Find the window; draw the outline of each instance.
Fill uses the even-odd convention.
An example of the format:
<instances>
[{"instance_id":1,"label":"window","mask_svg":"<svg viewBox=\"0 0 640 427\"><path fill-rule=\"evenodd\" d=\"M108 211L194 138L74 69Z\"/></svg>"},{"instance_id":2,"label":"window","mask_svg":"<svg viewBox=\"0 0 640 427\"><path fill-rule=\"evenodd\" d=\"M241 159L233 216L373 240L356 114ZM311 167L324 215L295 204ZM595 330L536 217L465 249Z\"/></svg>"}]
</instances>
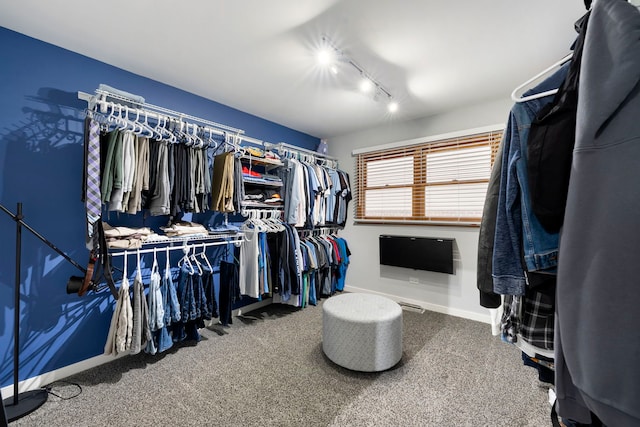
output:
<instances>
[{"instance_id":1,"label":"window","mask_svg":"<svg viewBox=\"0 0 640 427\"><path fill-rule=\"evenodd\" d=\"M493 126L490 130L469 131L442 137L426 138L354 152L356 164L355 216L355 222L424 222L454 224L472 224L480 222L491 169L502 135L502 127Z\"/></svg>"}]
</instances>

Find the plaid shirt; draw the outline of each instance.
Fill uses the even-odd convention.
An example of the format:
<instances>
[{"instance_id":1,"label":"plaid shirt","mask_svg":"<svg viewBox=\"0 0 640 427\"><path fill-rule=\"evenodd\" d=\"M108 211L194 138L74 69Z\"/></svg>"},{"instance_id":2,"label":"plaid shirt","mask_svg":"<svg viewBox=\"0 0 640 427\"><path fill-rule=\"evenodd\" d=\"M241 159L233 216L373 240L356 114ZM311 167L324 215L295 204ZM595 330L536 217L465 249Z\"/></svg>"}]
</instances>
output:
<instances>
[{"instance_id":1,"label":"plaid shirt","mask_svg":"<svg viewBox=\"0 0 640 427\"><path fill-rule=\"evenodd\" d=\"M507 342L516 343L519 334L523 340L536 347L547 350L553 351L554 333L555 279L552 275L544 285L532 288L528 287L524 296L517 296L507 295L504 299L503 315L501 325L502 339Z\"/></svg>"}]
</instances>

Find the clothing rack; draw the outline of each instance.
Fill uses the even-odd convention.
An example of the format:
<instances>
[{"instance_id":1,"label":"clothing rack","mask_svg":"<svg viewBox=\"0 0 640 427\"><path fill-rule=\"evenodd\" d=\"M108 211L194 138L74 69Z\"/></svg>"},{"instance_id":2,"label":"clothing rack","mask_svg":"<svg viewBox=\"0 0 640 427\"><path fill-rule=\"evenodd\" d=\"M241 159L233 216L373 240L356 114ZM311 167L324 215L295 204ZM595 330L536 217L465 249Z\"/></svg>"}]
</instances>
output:
<instances>
[{"instance_id":1,"label":"clothing rack","mask_svg":"<svg viewBox=\"0 0 640 427\"><path fill-rule=\"evenodd\" d=\"M258 219L275 218L280 216L283 209L281 206L276 206L270 207L266 206L258 209L242 209L240 213L243 217L249 217Z\"/></svg>"},{"instance_id":2,"label":"clothing rack","mask_svg":"<svg viewBox=\"0 0 640 427\"><path fill-rule=\"evenodd\" d=\"M298 234L299 232L300 237L317 236L329 235L340 230L343 230L344 227L337 225L333 225L331 226L319 226L312 229L298 229Z\"/></svg>"},{"instance_id":3,"label":"clothing rack","mask_svg":"<svg viewBox=\"0 0 640 427\"><path fill-rule=\"evenodd\" d=\"M156 237L158 238L151 237L144 241L142 245L161 244L185 243L192 241L206 241L215 240L220 242L212 242L215 243L223 244L228 242L230 237L236 238L237 237L243 237L241 232L237 232L233 233L223 233L204 235L191 235L177 236L168 238Z\"/></svg>"},{"instance_id":4,"label":"clothing rack","mask_svg":"<svg viewBox=\"0 0 640 427\"><path fill-rule=\"evenodd\" d=\"M312 161L320 160L331 161L336 169L338 161L337 158L321 153L311 150L299 147L294 146L283 142L275 143L270 143L266 142L263 144L266 149L274 149L280 153L278 154L286 154L288 153L307 155L311 157Z\"/></svg>"},{"instance_id":5,"label":"clothing rack","mask_svg":"<svg viewBox=\"0 0 640 427\"><path fill-rule=\"evenodd\" d=\"M234 145L236 150L240 150L239 143L246 142L259 145L269 144L267 142L245 135L243 130L198 117L144 102L104 90L98 88L94 94L78 91L78 99L86 101L88 105L87 110L90 112L96 112L102 114L106 114L111 107L112 113L117 110L119 114L124 111L127 116L131 113L136 115L136 118L150 118L157 121L164 121L170 119L187 124L187 128L190 126L200 126L203 132L216 134L222 136L230 136L234 138L236 142Z\"/></svg>"},{"instance_id":6,"label":"clothing rack","mask_svg":"<svg viewBox=\"0 0 640 427\"><path fill-rule=\"evenodd\" d=\"M225 240L221 240L213 242L187 243L186 242L182 245L178 246L169 246L158 248L157 247L144 249L130 249L120 250L109 254L113 257L123 256L153 253L160 253L168 251L183 250L186 248L201 248L205 249L208 247L218 246L226 244L240 244L245 236L241 233L234 234L234 239ZM157 241L156 243L166 243L166 241Z\"/></svg>"}]
</instances>

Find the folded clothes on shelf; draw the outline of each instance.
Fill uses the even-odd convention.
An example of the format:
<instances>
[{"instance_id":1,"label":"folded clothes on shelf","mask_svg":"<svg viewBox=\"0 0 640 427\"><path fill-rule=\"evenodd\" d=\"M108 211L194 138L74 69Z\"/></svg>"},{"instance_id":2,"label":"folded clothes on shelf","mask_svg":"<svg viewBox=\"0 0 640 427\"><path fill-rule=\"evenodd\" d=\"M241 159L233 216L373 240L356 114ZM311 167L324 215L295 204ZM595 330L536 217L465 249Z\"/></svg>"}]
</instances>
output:
<instances>
[{"instance_id":1,"label":"folded clothes on shelf","mask_svg":"<svg viewBox=\"0 0 640 427\"><path fill-rule=\"evenodd\" d=\"M276 160L280 160L281 158L278 154L272 151L266 151L264 157L268 159Z\"/></svg>"},{"instance_id":2,"label":"folded clothes on shelf","mask_svg":"<svg viewBox=\"0 0 640 427\"><path fill-rule=\"evenodd\" d=\"M261 177L262 175L260 173L248 168L247 166L242 166L242 172L244 176L257 177Z\"/></svg>"},{"instance_id":3,"label":"folded clothes on shelf","mask_svg":"<svg viewBox=\"0 0 640 427\"><path fill-rule=\"evenodd\" d=\"M267 174L262 174L261 177L263 179L274 182L280 182L282 181L280 177L275 175Z\"/></svg>"},{"instance_id":4,"label":"folded clothes on shelf","mask_svg":"<svg viewBox=\"0 0 640 427\"><path fill-rule=\"evenodd\" d=\"M254 182L274 184L282 184L282 180L279 176L270 174L262 174L254 170L250 169L246 166L243 166L242 169L243 177L246 181L250 182Z\"/></svg>"},{"instance_id":5,"label":"folded clothes on shelf","mask_svg":"<svg viewBox=\"0 0 640 427\"><path fill-rule=\"evenodd\" d=\"M276 153L272 151L268 150L266 151L257 147L245 147L244 150L246 154L252 157L268 159L273 160L280 160L280 156Z\"/></svg>"},{"instance_id":6,"label":"folded clothes on shelf","mask_svg":"<svg viewBox=\"0 0 640 427\"><path fill-rule=\"evenodd\" d=\"M233 224L226 224L222 223L224 224L219 224L215 226L210 226L209 229L209 233L212 234L235 233L236 233L240 231L239 227Z\"/></svg>"},{"instance_id":7,"label":"folded clothes on shelf","mask_svg":"<svg viewBox=\"0 0 640 427\"><path fill-rule=\"evenodd\" d=\"M121 227L112 227L106 221L103 225L105 237L107 243L107 247L111 249L136 249L141 247L144 242L157 236L150 228L146 227L139 228Z\"/></svg>"},{"instance_id":8,"label":"folded clothes on shelf","mask_svg":"<svg viewBox=\"0 0 640 427\"><path fill-rule=\"evenodd\" d=\"M181 221L171 225L167 227L161 227L167 236L172 237L181 236L204 235L208 235L208 230L201 224L196 223L187 221Z\"/></svg>"},{"instance_id":9,"label":"folded clothes on shelf","mask_svg":"<svg viewBox=\"0 0 640 427\"><path fill-rule=\"evenodd\" d=\"M247 147L246 146L245 151L248 155L261 158L265 156L265 152L261 149L256 147Z\"/></svg>"}]
</instances>

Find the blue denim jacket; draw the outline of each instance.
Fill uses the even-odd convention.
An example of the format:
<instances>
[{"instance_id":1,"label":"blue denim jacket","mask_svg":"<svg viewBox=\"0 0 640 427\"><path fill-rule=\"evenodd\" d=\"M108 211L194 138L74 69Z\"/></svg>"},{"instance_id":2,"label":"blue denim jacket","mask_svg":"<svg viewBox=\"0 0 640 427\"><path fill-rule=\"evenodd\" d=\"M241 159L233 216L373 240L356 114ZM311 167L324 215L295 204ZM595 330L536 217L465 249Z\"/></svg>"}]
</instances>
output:
<instances>
[{"instance_id":1,"label":"blue denim jacket","mask_svg":"<svg viewBox=\"0 0 640 427\"><path fill-rule=\"evenodd\" d=\"M514 105L509 116L504 143L501 170L501 176L496 225L493 259L493 284L495 293L507 295L523 295L527 283L525 271L538 271L543 270L554 273L557 265L558 246L559 234L546 232L533 213L531 207L527 174L527 143L530 126L537 112L554 98L550 95ZM556 88L562 84L569 67L565 65L560 69L525 95L537 93Z\"/></svg>"}]
</instances>

